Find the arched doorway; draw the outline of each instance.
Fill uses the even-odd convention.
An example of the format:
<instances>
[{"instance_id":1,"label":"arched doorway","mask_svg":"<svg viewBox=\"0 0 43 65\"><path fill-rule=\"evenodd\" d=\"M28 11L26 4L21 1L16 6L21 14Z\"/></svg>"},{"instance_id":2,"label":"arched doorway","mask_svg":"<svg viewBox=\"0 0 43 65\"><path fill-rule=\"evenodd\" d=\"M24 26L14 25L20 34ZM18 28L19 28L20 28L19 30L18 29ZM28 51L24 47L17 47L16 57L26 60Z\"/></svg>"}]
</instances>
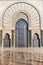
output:
<instances>
[{"instance_id":1,"label":"arched doorway","mask_svg":"<svg viewBox=\"0 0 43 65\"><path fill-rule=\"evenodd\" d=\"M5 11L3 15L3 31L2 44L3 46L3 41L5 33L8 33L6 32L10 33L10 38L12 38L12 32L11 31L13 28L14 32L14 36L15 34L15 22L16 24L15 17L13 20L13 18L15 15L16 14L20 12L22 12L26 14L27 17L28 15L29 21L28 19L29 27L28 29L31 30L31 42L32 40L31 44L32 46L33 38L34 33L38 33L39 35L39 39L41 37L40 34L40 16L38 10L32 5L28 3L24 2L18 2L16 3L15 3L9 6ZM15 35L14 37L14 45L11 45L15 47ZM14 21L14 27L12 23L12 22ZM25 8L26 5L26 10ZM11 14L12 14L12 15L11 16ZM19 15L18 16L19 18ZM17 18L16 17L16 19L17 19ZM24 18L23 17L23 19L24 19ZM27 18L26 17L26 19L27 19Z\"/></svg>"},{"instance_id":2,"label":"arched doorway","mask_svg":"<svg viewBox=\"0 0 43 65\"><path fill-rule=\"evenodd\" d=\"M10 47L10 36L7 32L5 35L4 42L4 47Z\"/></svg>"},{"instance_id":3,"label":"arched doorway","mask_svg":"<svg viewBox=\"0 0 43 65\"><path fill-rule=\"evenodd\" d=\"M21 19L18 20L15 27L15 39L16 37L15 42L15 46L18 47L28 47L28 23L25 21L27 20L25 20L21 18Z\"/></svg>"},{"instance_id":4,"label":"arched doorway","mask_svg":"<svg viewBox=\"0 0 43 65\"><path fill-rule=\"evenodd\" d=\"M38 33L34 33L33 40L33 47L40 47L40 41Z\"/></svg>"}]
</instances>

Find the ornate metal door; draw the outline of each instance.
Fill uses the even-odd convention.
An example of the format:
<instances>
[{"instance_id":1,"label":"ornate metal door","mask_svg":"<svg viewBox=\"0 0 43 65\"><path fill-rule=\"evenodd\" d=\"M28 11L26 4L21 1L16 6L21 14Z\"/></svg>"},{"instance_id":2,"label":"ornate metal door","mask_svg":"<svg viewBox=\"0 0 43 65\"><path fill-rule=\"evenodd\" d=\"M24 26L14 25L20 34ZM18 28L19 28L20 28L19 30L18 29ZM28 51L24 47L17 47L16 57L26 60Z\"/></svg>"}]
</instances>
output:
<instances>
[{"instance_id":1,"label":"ornate metal door","mask_svg":"<svg viewBox=\"0 0 43 65\"><path fill-rule=\"evenodd\" d=\"M28 45L28 26L27 22L23 19L19 19L16 24L15 33L15 46L18 47L27 47Z\"/></svg>"}]
</instances>

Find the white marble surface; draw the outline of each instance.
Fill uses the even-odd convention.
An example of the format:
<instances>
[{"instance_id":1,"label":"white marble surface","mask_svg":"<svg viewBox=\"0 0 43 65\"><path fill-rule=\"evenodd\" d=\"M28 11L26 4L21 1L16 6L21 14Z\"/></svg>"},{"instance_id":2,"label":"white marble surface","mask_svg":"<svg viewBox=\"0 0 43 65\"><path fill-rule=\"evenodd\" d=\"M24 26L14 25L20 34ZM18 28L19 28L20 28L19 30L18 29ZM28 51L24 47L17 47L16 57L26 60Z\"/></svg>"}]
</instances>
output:
<instances>
[{"instance_id":1,"label":"white marble surface","mask_svg":"<svg viewBox=\"0 0 43 65\"><path fill-rule=\"evenodd\" d=\"M41 20L41 27L43 30L43 0L30 0L32 1L28 0L8 0L10 1L6 0L0 0L0 29L2 26L2 18L3 14L7 7L13 3L18 2L22 2L20 1L25 2L27 2L34 6L35 7L36 7L40 14ZM36 5L36 3L37 3L37 4Z\"/></svg>"}]
</instances>

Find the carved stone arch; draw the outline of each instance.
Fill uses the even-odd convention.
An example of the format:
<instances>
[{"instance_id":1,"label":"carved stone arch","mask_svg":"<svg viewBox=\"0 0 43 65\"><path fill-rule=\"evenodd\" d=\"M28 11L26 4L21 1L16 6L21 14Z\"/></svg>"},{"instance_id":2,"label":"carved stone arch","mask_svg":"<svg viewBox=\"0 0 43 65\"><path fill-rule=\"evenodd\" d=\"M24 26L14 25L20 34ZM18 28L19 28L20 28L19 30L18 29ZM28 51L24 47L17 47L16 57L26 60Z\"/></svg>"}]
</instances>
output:
<instances>
[{"instance_id":1,"label":"carved stone arch","mask_svg":"<svg viewBox=\"0 0 43 65\"><path fill-rule=\"evenodd\" d=\"M30 16L26 14L28 13L24 11L20 12L22 11L18 11L17 13L17 10L13 16L12 21L13 19L14 28L13 26L14 29L14 38L16 41L15 37L16 33L15 32L16 31L15 28L16 24L19 19L24 19L28 24L28 31L29 29L29 22ZM15 43L15 41L13 42ZM19 17L19 15L20 15L20 16ZM28 18L28 16L29 16L29 17ZM14 24L14 22L15 22L15 23ZM29 35L29 32L28 33ZM29 44L28 43L28 45L29 45ZM15 45L15 46L16 46L17 45Z\"/></svg>"},{"instance_id":2,"label":"carved stone arch","mask_svg":"<svg viewBox=\"0 0 43 65\"><path fill-rule=\"evenodd\" d=\"M18 13L18 12L23 12L23 13L26 13L26 14L28 17L31 17L32 20L34 20L34 19L36 20L38 18L38 21L40 19L40 16L38 10L32 5L30 4L25 2L18 2L11 5L5 10L3 14L3 20L5 19L6 20L6 18L9 18L10 19L10 15L12 18L13 14ZM35 14L33 15L34 16L33 19L32 19L32 16L30 15ZM23 5L21 5L22 3ZM3 21L3 23L5 22ZM12 16L11 13L12 13ZM23 7L23 6L25 6ZM8 22L10 22L8 21ZM4 26L4 24L3 25ZM25 8L24 8L25 7ZM14 8L15 8L15 9ZM6 17L7 16L7 17ZM35 16L36 16L36 17ZM35 17L35 18L34 17ZM36 18L36 19L35 19Z\"/></svg>"},{"instance_id":3,"label":"carved stone arch","mask_svg":"<svg viewBox=\"0 0 43 65\"><path fill-rule=\"evenodd\" d=\"M28 24L29 25L28 29L30 29L31 25L30 23L31 19L30 15L28 13L24 11L20 12L22 11L18 11L17 13L16 11L12 18L13 23L12 21L13 25L15 21L15 25L18 19L19 20L21 18L25 20L26 20L26 21ZM28 15L27 16L27 14L28 14ZM19 15L21 16L18 16ZM15 19L15 17L16 17L16 18Z\"/></svg>"},{"instance_id":4,"label":"carved stone arch","mask_svg":"<svg viewBox=\"0 0 43 65\"><path fill-rule=\"evenodd\" d=\"M33 34L36 33L38 33L40 38L40 17L38 10L32 5L28 3L24 2L17 2L13 4L8 7L5 11L3 15L3 39L6 32L8 33L10 33L10 37L11 37L11 33L12 23L12 18L14 14L15 13L20 11L23 12L27 12L28 14L28 19L30 14L30 20L31 24L30 22L31 26L30 25L31 29L32 32L31 33L33 39ZM6 31L6 30L7 30L8 31Z\"/></svg>"}]
</instances>

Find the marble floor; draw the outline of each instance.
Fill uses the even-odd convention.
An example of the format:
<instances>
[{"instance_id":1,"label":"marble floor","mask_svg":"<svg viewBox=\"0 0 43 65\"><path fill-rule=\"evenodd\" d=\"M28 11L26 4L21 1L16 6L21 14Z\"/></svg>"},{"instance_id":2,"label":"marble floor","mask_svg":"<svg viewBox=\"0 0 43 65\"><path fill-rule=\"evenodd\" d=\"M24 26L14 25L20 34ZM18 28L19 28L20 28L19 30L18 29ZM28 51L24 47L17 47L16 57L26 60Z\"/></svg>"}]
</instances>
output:
<instances>
[{"instance_id":1,"label":"marble floor","mask_svg":"<svg viewBox=\"0 0 43 65\"><path fill-rule=\"evenodd\" d=\"M0 50L0 65L43 65L43 53L37 52L24 52L26 51L23 52L19 51L21 52L17 51L13 52L15 51L6 50L5 52L5 49L2 53Z\"/></svg>"}]
</instances>

